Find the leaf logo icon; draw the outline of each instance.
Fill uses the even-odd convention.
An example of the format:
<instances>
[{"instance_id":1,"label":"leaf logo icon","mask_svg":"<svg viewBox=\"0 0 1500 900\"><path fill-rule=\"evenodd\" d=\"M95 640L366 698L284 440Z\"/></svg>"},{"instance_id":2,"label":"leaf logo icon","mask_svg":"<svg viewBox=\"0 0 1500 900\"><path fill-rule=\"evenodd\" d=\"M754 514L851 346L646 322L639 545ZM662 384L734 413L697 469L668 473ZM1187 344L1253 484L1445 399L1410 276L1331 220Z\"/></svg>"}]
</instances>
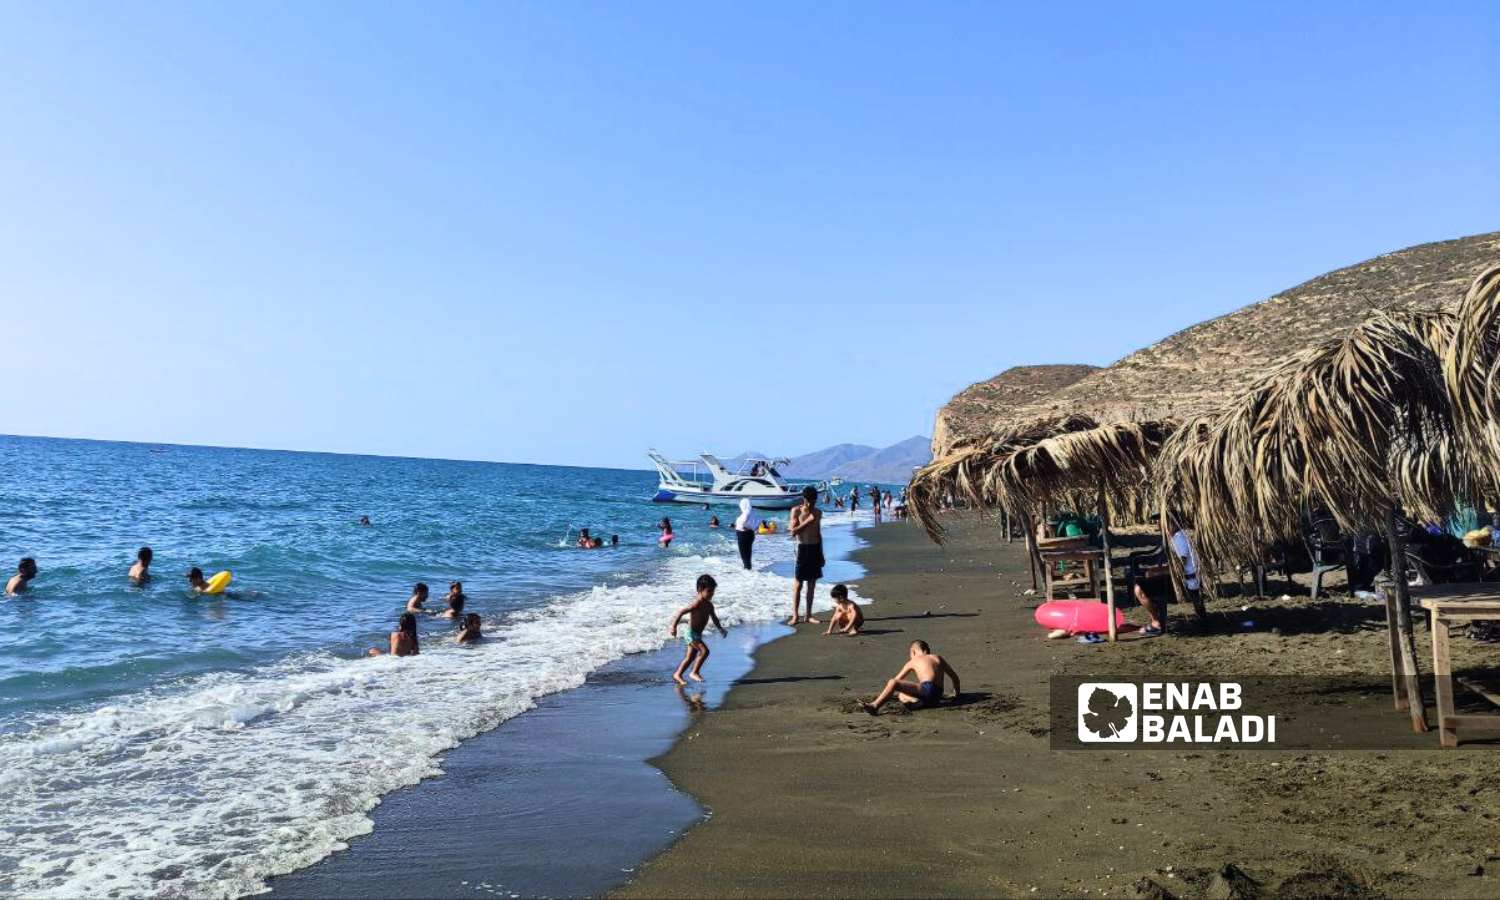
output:
<instances>
[{"instance_id":1,"label":"leaf logo icon","mask_svg":"<svg viewBox=\"0 0 1500 900\"><path fill-rule=\"evenodd\" d=\"M1118 696L1104 687L1095 687L1089 696L1088 711L1083 716L1084 725L1098 737L1107 739L1121 736L1125 731L1134 712L1134 708L1129 699L1123 696Z\"/></svg>"}]
</instances>

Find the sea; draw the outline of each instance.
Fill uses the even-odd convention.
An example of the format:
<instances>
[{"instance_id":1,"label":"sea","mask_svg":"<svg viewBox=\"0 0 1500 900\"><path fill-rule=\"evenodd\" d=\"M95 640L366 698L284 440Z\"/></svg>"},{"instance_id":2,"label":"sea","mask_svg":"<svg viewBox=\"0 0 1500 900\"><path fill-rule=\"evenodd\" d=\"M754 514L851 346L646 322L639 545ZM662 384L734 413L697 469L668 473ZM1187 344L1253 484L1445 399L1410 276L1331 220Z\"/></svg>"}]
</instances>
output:
<instances>
[{"instance_id":1,"label":"sea","mask_svg":"<svg viewBox=\"0 0 1500 900\"><path fill-rule=\"evenodd\" d=\"M0 569L8 577L19 557L34 556L41 571L25 596L0 600L0 896L240 896L264 891L269 877L310 866L371 829L371 811L386 794L440 773L444 752L529 710L540 698L581 686L589 673L625 656L662 648L670 615L691 599L696 576L710 572L720 583L715 603L726 627L767 621L786 614L792 547L785 533L757 538L753 571L741 568L730 525L735 509L653 505L655 472L0 436ZM416 581L430 585L434 610L451 580L462 580L470 611L482 614L486 640L458 647L452 620L421 617L419 657L367 657L370 647L384 647ZM222 596L194 596L184 580L189 567L234 573ZM151 582L134 588L125 576L139 546L154 549ZM588 552L573 547L580 526L620 545ZM655 523L670 515L677 540L661 548ZM828 511L828 528L854 524L848 512ZM726 527L707 527L716 512Z\"/></svg>"}]
</instances>

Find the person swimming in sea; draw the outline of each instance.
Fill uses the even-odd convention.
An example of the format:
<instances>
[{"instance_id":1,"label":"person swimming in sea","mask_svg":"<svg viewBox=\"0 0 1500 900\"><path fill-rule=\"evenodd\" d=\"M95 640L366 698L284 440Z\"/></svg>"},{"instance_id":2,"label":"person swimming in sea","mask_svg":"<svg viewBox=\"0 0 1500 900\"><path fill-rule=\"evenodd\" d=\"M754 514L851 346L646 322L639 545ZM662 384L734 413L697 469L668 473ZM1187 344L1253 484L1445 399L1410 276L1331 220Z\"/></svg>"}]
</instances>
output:
<instances>
[{"instance_id":1,"label":"person swimming in sea","mask_svg":"<svg viewBox=\"0 0 1500 900\"><path fill-rule=\"evenodd\" d=\"M406 613L426 613L424 605L429 596L429 588L424 582L419 582L414 585L412 594L405 607Z\"/></svg>"},{"instance_id":2,"label":"person swimming in sea","mask_svg":"<svg viewBox=\"0 0 1500 900\"><path fill-rule=\"evenodd\" d=\"M391 655L400 657L420 655L416 616L412 613L407 612L402 614L398 622L397 629L390 633L389 640L389 651L383 651L379 648L371 648L368 652L369 656Z\"/></svg>"},{"instance_id":3,"label":"person swimming in sea","mask_svg":"<svg viewBox=\"0 0 1500 900\"><path fill-rule=\"evenodd\" d=\"M148 545L139 549L135 560L129 569L127 577L135 586L142 586L150 580L149 568L153 558L153 551Z\"/></svg>"},{"instance_id":4,"label":"person swimming in sea","mask_svg":"<svg viewBox=\"0 0 1500 900\"><path fill-rule=\"evenodd\" d=\"M617 534L612 534L610 540L610 547L617 547L619 544L619 538Z\"/></svg>"},{"instance_id":5,"label":"person swimming in sea","mask_svg":"<svg viewBox=\"0 0 1500 900\"><path fill-rule=\"evenodd\" d=\"M720 528L720 521L718 515L712 515L708 527L712 529Z\"/></svg>"},{"instance_id":6,"label":"person swimming in sea","mask_svg":"<svg viewBox=\"0 0 1500 900\"><path fill-rule=\"evenodd\" d=\"M197 594L205 593L209 586L200 567L193 567L186 573L186 578L192 591Z\"/></svg>"},{"instance_id":7,"label":"person swimming in sea","mask_svg":"<svg viewBox=\"0 0 1500 900\"><path fill-rule=\"evenodd\" d=\"M445 596L446 610L438 615L443 618L458 619L462 617L467 597L462 590L462 582L455 581L450 583L449 593Z\"/></svg>"},{"instance_id":8,"label":"person swimming in sea","mask_svg":"<svg viewBox=\"0 0 1500 900\"><path fill-rule=\"evenodd\" d=\"M362 515L359 520L358 525L368 527L372 525L369 515Z\"/></svg>"},{"instance_id":9,"label":"person swimming in sea","mask_svg":"<svg viewBox=\"0 0 1500 900\"><path fill-rule=\"evenodd\" d=\"M580 528L578 538L576 542L577 547L583 549L588 549L592 547L592 539L589 528Z\"/></svg>"},{"instance_id":10,"label":"person swimming in sea","mask_svg":"<svg viewBox=\"0 0 1500 900\"><path fill-rule=\"evenodd\" d=\"M661 534L659 542L662 547L668 547L675 536L672 529L672 525L669 518L663 517L659 523L659 527Z\"/></svg>"},{"instance_id":11,"label":"person swimming in sea","mask_svg":"<svg viewBox=\"0 0 1500 900\"><path fill-rule=\"evenodd\" d=\"M39 570L33 557L25 557L19 560L17 571L7 582L5 590L6 595L14 597L27 591L30 583L37 575Z\"/></svg>"},{"instance_id":12,"label":"person swimming in sea","mask_svg":"<svg viewBox=\"0 0 1500 900\"><path fill-rule=\"evenodd\" d=\"M458 644L463 645L476 643L482 640L482 621L479 614L470 612L464 616L456 639Z\"/></svg>"}]
</instances>

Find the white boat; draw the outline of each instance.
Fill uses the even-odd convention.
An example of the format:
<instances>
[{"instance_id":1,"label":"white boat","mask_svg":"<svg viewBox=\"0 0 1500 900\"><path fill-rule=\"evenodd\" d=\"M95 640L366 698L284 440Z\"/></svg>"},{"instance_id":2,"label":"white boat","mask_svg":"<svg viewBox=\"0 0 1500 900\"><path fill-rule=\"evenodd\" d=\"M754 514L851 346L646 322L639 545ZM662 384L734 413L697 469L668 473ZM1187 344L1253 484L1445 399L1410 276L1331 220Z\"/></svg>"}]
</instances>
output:
<instances>
[{"instance_id":1,"label":"white boat","mask_svg":"<svg viewBox=\"0 0 1500 900\"><path fill-rule=\"evenodd\" d=\"M713 454L701 453L696 460L671 462L654 449L647 452L661 477L653 502L695 504L736 504L747 497L756 509L788 510L801 502L801 486L789 486L776 467L789 463L786 458L746 458L738 472L731 473ZM822 493L827 484L817 484L816 488Z\"/></svg>"}]
</instances>

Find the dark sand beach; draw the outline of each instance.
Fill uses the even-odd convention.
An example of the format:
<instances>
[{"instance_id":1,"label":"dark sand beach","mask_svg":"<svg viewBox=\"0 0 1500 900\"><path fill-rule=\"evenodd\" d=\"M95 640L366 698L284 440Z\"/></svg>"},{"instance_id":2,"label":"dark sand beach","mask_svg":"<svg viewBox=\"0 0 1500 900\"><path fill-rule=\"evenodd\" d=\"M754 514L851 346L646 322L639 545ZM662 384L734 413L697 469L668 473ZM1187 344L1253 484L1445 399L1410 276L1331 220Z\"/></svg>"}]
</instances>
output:
<instances>
[{"instance_id":1,"label":"dark sand beach","mask_svg":"<svg viewBox=\"0 0 1500 900\"><path fill-rule=\"evenodd\" d=\"M625 896L1043 896L1248 897L1494 896L1500 892L1500 830L1491 746L1475 743L1443 752L1433 734L1415 735L1391 706L1383 616L1377 605L1352 599L1222 600L1210 604L1214 626L1164 638L1125 640L1115 647L1041 639L1021 543L1005 545L993 527L954 517L950 543L933 546L914 525L893 524L860 532L870 545L855 557L869 570L859 589L872 598L864 637L826 637L810 626L757 650L754 670L734 687L719 709L694 721L658 765L712 813L618 891ZM1049 747L1049 680L1052 675L1190 677L1307 676L1308 692L1287 698L1289 710L1359 745L1386 749L1323 751L1182 749L1062 752ZM872 719L857 706L902 665L909 641L925 638L961 672L962 703L914 713L893 710ZM1488 647L1458 639L1454 664L1472 667ZM1338 677L1347 686L1334 692L1312 676Z\"/></svg>"}]
</instances>

